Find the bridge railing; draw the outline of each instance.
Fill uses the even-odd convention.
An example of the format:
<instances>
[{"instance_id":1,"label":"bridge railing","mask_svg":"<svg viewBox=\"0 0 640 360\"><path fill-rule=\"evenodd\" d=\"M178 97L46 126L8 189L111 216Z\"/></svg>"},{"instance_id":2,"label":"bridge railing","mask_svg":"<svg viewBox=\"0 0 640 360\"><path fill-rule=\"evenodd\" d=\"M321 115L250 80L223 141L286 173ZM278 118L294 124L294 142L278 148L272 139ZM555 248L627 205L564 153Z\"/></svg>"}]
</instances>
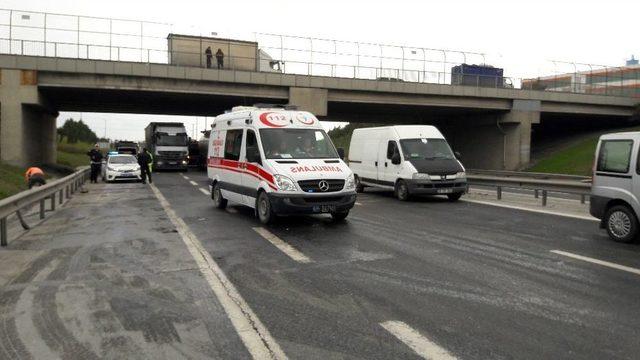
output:
<instances>
[{"instance_id":1,"label":"bridge railing","mask_svg":"<svg viewBox=\"0 0 640 360\"><path fill-rule=\"evenodd\" d=\"M46 202L49 201L51 211L55 210L56 205L62 205L65 199L70 199L82 186L85 183L89 173L89 167L82 167L74 173L63 178L53 181L42 186L33 188L19 193L4 199L0 201L0 246L7 246L8 242L8 217L15 213L25 229L29 227L23 220L20 211L39 203L39 218L44 220L46 211Z\"/></svg>"},{"instance_id":2,"label":"bridge railing","mask_svg":"<svg viewBox=\"0 0 640 360\"><path fill-rule=\"evenodd\" d=\"M640 97L640 69L619 68L596 65L552 61L544 67L554 64L551 73L562 75L531 78L452 73L456 66L462 64L489 64L500 65L502 59L486 53L447 49L441 49L275 34L253 33L253 41L230 40L217 38L217 34L178 25L145 21L6 9L0 9L0 53L7 54L150 63L203 67L207 65L203 43L234 43L226 47L224 68L232 70L249 70L245 64L255 63L252 71L273 72L343 78L381 80L405 82L460 85L481 88L499 88ZM190 62L185 64L174 61L176 56L191 58ZM179 38L180 46L169 49L175 36ZM247 56L247 47L253 47L253 55ZM212 34L213 38L201 36L204 33ZM217 67L215 57L212 66ZM201 35L189 36L195 32Z\"/></svg>"}]
</instances>

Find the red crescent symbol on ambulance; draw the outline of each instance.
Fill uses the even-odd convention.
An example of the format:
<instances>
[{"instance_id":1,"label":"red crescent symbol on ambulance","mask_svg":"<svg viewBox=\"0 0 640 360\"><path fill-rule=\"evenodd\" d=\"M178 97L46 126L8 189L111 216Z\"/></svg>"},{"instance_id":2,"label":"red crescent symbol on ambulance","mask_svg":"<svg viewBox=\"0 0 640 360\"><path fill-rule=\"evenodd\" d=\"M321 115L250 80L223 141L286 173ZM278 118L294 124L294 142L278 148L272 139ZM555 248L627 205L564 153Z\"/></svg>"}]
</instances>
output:
<instances>
[{"instance_id":1,"label":"red crescent symbol on ambulance","mask_svg":"<svg viewBox=\"0 0 640 360\"><path fill-rule=\"evenodd\" d=\"M287 125L285 124L276 124L272 122L271 121L268 117L271 114L275 114L272 112L264 112L266 113L262 113L259 118L262 123L268 126L273 127L283 127Z\"/></svg>"},{"instance_id":2,"label":"red crescent symbol on ambulance","mask_svg":"<svg viewBox=\"0 0 640 360\"><path fill-rule=\"evenodd\" d=\"M306 116L303 114L298 114L296 117L299 122L306 125L310 125L314 124L314 119Z\"/></svg>"}]
</instances>

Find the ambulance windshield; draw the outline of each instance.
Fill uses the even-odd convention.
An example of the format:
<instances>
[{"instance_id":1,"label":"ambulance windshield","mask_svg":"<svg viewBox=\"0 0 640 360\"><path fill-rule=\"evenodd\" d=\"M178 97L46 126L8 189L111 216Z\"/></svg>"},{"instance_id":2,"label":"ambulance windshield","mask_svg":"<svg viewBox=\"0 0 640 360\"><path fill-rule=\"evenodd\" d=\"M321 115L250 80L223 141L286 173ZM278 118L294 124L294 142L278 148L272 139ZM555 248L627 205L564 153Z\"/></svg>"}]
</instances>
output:
<instances>
[{"instance_id":1,"label":"ambulance windshield","mask_svg":"<svg viewBox=\"0 0 640 360\"><path fill-rule=\"evenodd\" d=\"M261 129L260 132L263 147L266 159L305 159L328 158L338 158L336 151L328 136L323 130L313 129Z\"/></svg>"},{"instance_id":2,"label":"ambulance windshield","mask_svg":"<svg viewBox=\"0 0 640 360\"><path fill-rule=\"evenodd\" d=\"M428 160L439 159L454 159L455 157L445 139L425 138L419 139L404 139L400 140L400 145L401 145L405 160L418 159L424 159Z\"/></svg>"}]
</instances>

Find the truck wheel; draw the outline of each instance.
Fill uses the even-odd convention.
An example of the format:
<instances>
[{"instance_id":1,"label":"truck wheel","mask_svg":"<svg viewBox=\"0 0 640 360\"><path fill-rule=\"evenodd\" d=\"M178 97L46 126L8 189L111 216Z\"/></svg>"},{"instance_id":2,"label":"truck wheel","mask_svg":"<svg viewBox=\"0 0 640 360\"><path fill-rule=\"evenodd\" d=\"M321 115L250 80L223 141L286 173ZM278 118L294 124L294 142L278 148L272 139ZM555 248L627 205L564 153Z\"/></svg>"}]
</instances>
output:
<instances>
[{"instance_id":1,"label":"truck wheel","mask_svg":"<svg viewBox=\"0 0 640 360\"><path fill-rule=\"evenodd\" d=\"M332 212L331 215L334 221L337 222L345 220L346 218L349 214L349 210L341 212Z\"/></svg>"},{"instance_id":2,"label":"truck wheel","mask_svg":"<svg viewBox=\"0 0 640 360\"><path fill-rule=\"evenodd\" d=\"M399 180L396 184L395 190L395 194L397 198L401 201L405 201L409 200L410 196L409 189L404 180Z\"/></svg>"},{"instance_id":3,"label":"truck wheel","mask_svg":"<svg viewBox=\"0 0 640 360\"><path fill-rule=\"evenodd\" d=\"M213 187L213 190L211 196L213 200L214 204L215 207L219 209L225 209L228 203L227 199L224 199L221 192L220 187L218 182L216 182Z\"/></svg>"},{"instance_id":4,"label":"truck wheel","mask_svg":"<svg viewBox=\"0 0 640 360\"><path fill-rule=\"evenodd\" d=\"M451 194L447 194L448 200L452 202L458 201L461 198L462 194L463 193L455 193Z\"/></svg>"},{"instance_id":5,"label":"truck wheel","mask_svg":"<svg viewBox=\"0 0 640 360\"><path fill-rule=\"evenodd\" d=\"M354 175L355 187L356 192L358 193L362 193L364 190L364 185L362 185L358 176L356 175Z\"/></svg>"},{"instance_id":6,"label":"truck wheel","mask_svg":"<svg viewBox=\"0 0 640 360\"><path fill-rule=\"evenodd\" d=\"M266 192L262 191L259 195L256 201L256 210L258 218L261 223L266 225L271 223L275 220L276 216L271 205L270 200Z\"/></svg>"},{"instance_id":7,"label":"truck wheel","mask_svg":"<svg viewBox=\"0 0 640 360\"><path fill-rule=\"evenodd\" d=\"M622 205L617 205L609 209L606 214L604 219L606 228L609 235L614 241L626 243L630 243L636 239L638 232L638 221L633 211L628 206Z\"/></svg>"}]
</instances>

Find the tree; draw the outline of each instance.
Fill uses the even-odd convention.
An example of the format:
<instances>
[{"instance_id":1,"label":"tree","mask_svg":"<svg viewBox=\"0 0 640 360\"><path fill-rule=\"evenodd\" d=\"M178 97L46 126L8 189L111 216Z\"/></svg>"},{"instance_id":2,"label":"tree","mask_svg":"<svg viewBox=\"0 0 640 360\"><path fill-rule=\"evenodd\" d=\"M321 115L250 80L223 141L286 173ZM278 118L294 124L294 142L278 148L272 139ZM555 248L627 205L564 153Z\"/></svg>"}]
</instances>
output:
<instances>
[{"instance_id":1,"label":"tree","mask_svg":"<svg viewBox=\"0 0 640 360\"><path fill-rule=\"evenodd\" d=\"M61 141L66 137L68 143L76 143L79 141L91 143L96 142L98 139L97 135L85 124L82 120L76 121L71 118L68 118L60 129L59 127L57 131Z\"/></svg>"}]
</instances>

